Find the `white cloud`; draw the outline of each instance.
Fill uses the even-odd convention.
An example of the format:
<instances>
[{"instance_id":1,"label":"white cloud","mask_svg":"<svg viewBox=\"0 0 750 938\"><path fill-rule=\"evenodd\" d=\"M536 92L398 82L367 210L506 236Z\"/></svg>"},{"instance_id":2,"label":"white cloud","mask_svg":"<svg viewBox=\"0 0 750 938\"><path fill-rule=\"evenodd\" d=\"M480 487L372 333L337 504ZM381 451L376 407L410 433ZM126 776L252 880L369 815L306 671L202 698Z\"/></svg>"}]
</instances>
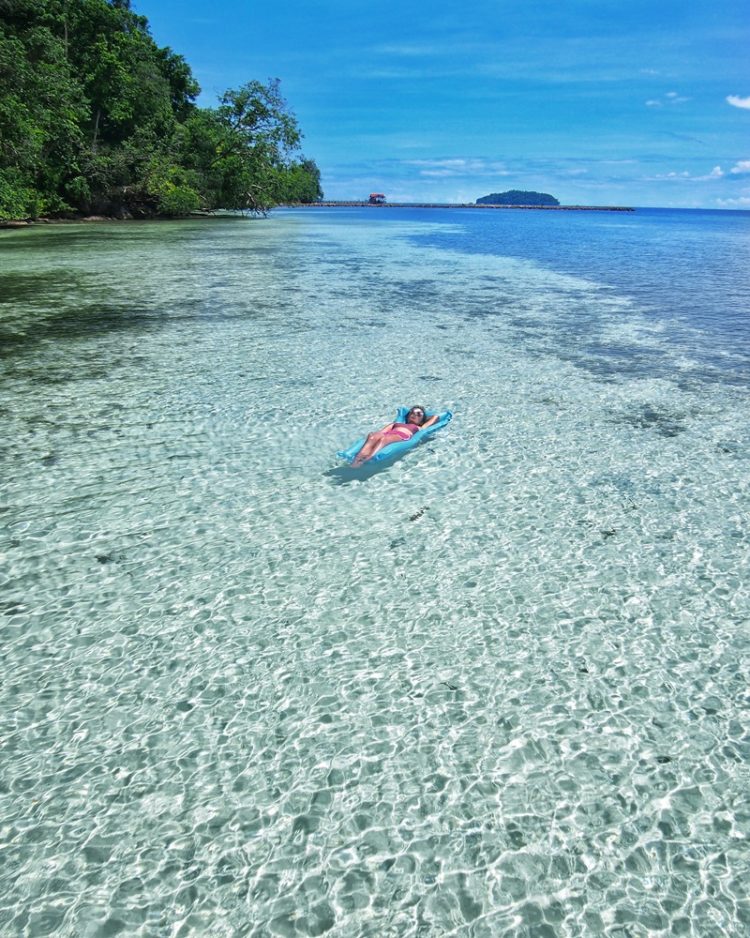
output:
<instances>
[{"instance_id":1,"label":"white cloud","mask_svg":"<svg viewBox=\"0 0 750 938\"><path fill-rule=\"evenodd\" d=\"M744 98L734 95L730 95L726 97L726 101L731 105L738 108L746 109L750 109L750 96Z\"/></svg>"},{"instance_id":2,"label":"white cloud","mask_svg":"<svg viewBox=\"0 0 750 938\"><path fill-rule=\"evenodd\" d=\"M731 168L730 173L735 175L740 174L745 174L750 173L750 160L742 160L737 162L735 166Z\"/></svg>"},{"instance_id":3,"label":"white cloud","mask_svg":"<svg viewBox=\"0 0 750 938\"><path fill-rule=\"evenodd\" d=\"M722 178L726 175L718 164L709 173L702 175L692 175L687 171L680 171L682 172L673 171L663 174L647 177L647 181L714 181Z\"/></svg>"},{"instance_id":4,"label":"white cloud","mask_svg":"<svg viewBox=\"0 0 750 938\"><path fill-rule=\"evenodd\" d=\"M475 160L469 160L461 158L455 158L451 159L431 160L420 159L403 161L410 165L433 167L440 167L453 169L466 167L471 163L480 162Z\"/></svg>"},{"instance_id":5,"label":"white cloud","mask_svg":"<svg viewBox=\"0 0 750 938\"><path fill-rule=\"evenodd\" d=\"M478 158L453 158L451 159L421 160L406 160L402 162L406 165L419 167L419 176L430 177L486 176L504 176L511 175L504 163L497 161L490 161Z\"/></svg>"},{"instance_id":6,"label":"white cloud","mask_svg":"<svg viewBox=\"0 0 750 938\"><path fill-rule=\"evenodd\" d=\"M708 174L691 177L697 181L709 181L723 178L725 174L719 165L716 165Z\"/></svg>"},{"instance_id":7,"label":"white cloud","mask_svg":"<svg viewBox=\"0 0 750 938\"><path fill-rule=\"evenodd\" d=\"M691 100L689 97L683 96L674 91L666 92L661 98L650 99L645 102L646 106L651 107L661 107L665 105L676 105L684 103Z\"/></svg>"},{"instance_id":8,"label":"white cloud","mask_svg":"<svg viewBox=\"0 0 750 938\"><path fill-rule=\"evenodd\" d=\"M741 197L726 199L717 199L716 204L721 207L726 208L750 208L750 196L741 196Z\"/></svg>"}]
</instances>

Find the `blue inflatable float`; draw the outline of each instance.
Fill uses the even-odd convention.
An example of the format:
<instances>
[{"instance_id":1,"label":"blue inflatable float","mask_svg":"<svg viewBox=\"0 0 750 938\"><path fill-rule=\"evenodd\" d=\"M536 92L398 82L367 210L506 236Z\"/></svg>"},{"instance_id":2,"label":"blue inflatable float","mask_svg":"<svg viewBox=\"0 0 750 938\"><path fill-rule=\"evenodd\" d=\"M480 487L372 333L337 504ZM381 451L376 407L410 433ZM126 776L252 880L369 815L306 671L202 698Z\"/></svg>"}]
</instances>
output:
<instances>
[{"instance_id":1,"label":"blue inflatable float","mask_svg":"<svg viewBox=\"0 0 750 938\"><path fill-rule=\"evenodd\" d=\"M415 433L410 439L391 443L380 450L363 465L369 465L373 463L380 462L399 456L414 448L427 438L446 426L453 416L450 410L439 414L439 419L428 427ZM345 450L337 452L337 456L351 463L366 441L366 437L362 437ZM409 411L409 407L400 407L394 422L404 422ZM426 418L434 416L436 412L426 411Z\"/></svg>"}]
</instances>

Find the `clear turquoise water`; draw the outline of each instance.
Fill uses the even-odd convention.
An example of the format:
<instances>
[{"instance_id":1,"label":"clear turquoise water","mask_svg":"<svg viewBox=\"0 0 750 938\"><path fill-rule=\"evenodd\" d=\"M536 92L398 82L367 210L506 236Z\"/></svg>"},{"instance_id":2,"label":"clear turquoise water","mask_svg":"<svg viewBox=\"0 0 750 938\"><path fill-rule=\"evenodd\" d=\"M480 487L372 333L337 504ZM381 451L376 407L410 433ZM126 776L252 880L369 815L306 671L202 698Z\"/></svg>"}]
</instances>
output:
<instances>
[{"instance_id":1,"label":"clear turquoise water","mask_svg":"<svg viewBox=\"0 0 750 938\"><path fill-rule=\"evenodd\" d=\"M750 931L750 598L748 370L748 216L681 213L614 215L316 210L278 213L269 219L77 226L0 233L1 411L0 594L4 664L0 700L1 933L10 935L267 936L735 936ZM358 476L336 464L335 451L411 402L456 412L451 426L391 468Z\"/></svg>"}]
</instances>

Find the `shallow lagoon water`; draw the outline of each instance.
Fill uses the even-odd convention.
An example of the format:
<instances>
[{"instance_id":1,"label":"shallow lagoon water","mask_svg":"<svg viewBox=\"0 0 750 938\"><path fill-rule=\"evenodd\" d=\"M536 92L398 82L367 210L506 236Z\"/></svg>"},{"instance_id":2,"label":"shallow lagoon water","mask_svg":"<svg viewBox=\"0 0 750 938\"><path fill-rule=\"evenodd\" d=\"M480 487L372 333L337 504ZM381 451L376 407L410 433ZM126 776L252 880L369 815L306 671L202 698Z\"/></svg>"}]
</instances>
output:
<instances>
[{"instance_id":1,"label":"shallow lagoon water","mask_svg":"<svg viewBox=\"0 0 750 938\"><path fill-rule=\"evenodd\" d=\"M665 272L686 249L657 219L544 213L279 212L270 219L58 227L0 234L2 329L2 648L0 814L4 854L0 930L18 935L267 936L548 936L745 935L750 928L749 457L746 291L737 283L683 293L676 278L666 308L662 281L644 298L620 253L603 276L607 237L649 247ZM449 427L391 467L359 475L336 464L335 451L411 402L455 411ZM588 271L575 252L540 248L540 218L548 222L547 240L600 245ZM731 328L705 305L732 296ZM737 265L749 242L727 222ZM705 238L708 272L726 244Z\"/></svg>"}]
</instances>

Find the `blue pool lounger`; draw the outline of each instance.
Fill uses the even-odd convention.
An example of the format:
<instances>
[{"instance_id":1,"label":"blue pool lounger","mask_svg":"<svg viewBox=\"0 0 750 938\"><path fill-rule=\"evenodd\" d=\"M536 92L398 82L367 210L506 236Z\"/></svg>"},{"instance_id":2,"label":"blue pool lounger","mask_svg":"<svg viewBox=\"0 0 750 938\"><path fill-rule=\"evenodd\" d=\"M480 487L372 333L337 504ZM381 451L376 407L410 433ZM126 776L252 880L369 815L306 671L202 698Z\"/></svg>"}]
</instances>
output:
<instances>
[{"instance_id":1,"label":"blue pool lounger","mask_svg":"<svg viewBox=\"0 0 750 938\"><path fill-rule=\"evenodd\" d=\"M427 428L416 433L408 440L391 443L380 450L363 465L367 465L387 460L403 454L417 446L424 440L447 425L453 416L450 410L439 414L439 419ZM362 437L345 450L337 452L337 456L351 463L366 441L366 437ZM409 411L409 407L400 407L394 422L404 422ZM426 411L427 418L435 415L435 411Z\"/></svg>"}]
</instances>

